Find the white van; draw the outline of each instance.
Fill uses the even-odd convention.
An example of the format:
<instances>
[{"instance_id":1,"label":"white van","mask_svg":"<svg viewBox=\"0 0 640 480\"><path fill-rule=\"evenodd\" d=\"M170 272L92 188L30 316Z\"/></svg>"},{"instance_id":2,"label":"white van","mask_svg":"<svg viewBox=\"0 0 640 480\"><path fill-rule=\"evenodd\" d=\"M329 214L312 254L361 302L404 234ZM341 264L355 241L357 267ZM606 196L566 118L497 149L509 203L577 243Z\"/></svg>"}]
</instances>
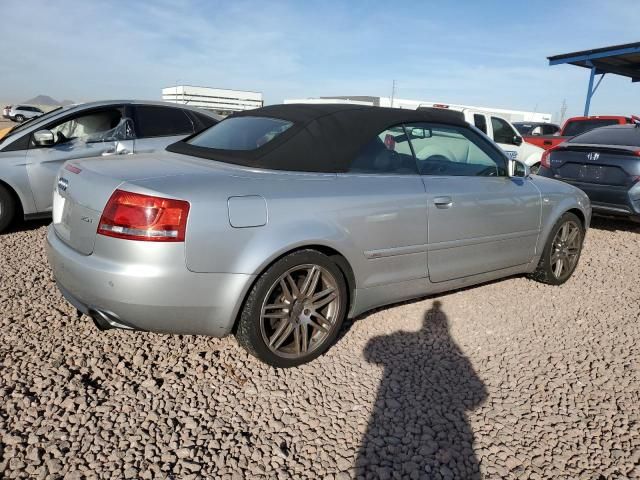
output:
<instances>
[{"instance_id":1,"label":"white van","mask_svg":"<svg viewBox=\"0 0 640 480\"><path fill-rule=\"evenodd\" d=\"M455 110L463 113L465 119L469 124L473 125L482 131L501 147L510 158L518 160L524 163L530 167L532 173L536 173L539 167L541 159L544 149L528 143L524 142L522 137L512 124L494 112L487 110L463 107L452 105L428 102L422 104L417 108L438 108Z\"/></svg>"}]
</instances>

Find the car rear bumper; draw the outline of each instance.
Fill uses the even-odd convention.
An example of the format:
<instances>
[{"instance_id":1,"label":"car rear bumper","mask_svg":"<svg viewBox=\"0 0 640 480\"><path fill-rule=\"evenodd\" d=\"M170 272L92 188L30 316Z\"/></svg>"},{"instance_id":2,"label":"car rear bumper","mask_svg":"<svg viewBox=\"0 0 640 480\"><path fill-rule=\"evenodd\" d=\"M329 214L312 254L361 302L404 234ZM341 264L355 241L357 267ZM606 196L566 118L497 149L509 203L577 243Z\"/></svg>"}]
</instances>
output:
<instances>
[{"instance_id":1,"label":"car rear bumper","mask_svg":"<svg viewBox=\"0 0 640 480\"><path fill-rule=\"evenodd\" d=\"M573 181L562 178L556 178L550 170L545 168L541 168L538 175L559 180L576 187L585 192L588 196L591 202L593 213L599 215L640 218L640 184L635 184L632 188L610 185L606 185Z\"/></svg>"},{"instance_id":2,"label":"car rear bumper","mask_svg":"<svg viewBox=\"0 0 640 480\"><path fill-rule=\"evenodd\" d=\"M91 316L100 328L125 328L166 333L185 334L199 334L220 337L230 333L243 298L254 279L254 275L223 273L193 273L186 268L183 255L169 255L170 260L164 265L145 265L141 257L140 262L126 264L101 257L96 253L87 256L75 251L64 243L50 225L47 235L47 256L59 288L64 297L81 312ZM100 241L107 243L132 241L100 237ZM180 244L164 244L170 249L180 248ZM165 248L162 244L151 248Z\"/></svg>"}]
</instances>

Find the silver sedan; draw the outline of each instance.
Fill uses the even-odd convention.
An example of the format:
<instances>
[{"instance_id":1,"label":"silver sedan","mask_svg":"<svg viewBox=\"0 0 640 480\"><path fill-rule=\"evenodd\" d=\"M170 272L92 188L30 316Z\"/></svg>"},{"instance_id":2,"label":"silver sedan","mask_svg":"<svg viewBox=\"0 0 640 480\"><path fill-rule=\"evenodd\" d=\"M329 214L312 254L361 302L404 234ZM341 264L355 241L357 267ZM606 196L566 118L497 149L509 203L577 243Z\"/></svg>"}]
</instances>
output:
<instances>
[{"instance_id":1,"label":"silver sedan","mask_svg":"<svg viewBox=\"0 0 640 480\"><path fill-rule=\"evenodd\" d=\"M343 320L378 306L518 274L551 284L563 284L575 270L591 215L589 199L578 189L557 181L530 175L525 165L508 159L490 139L455 115L445 111L415 111L346 105L281 105L237 114L202 132L168 147L166 152L127 158L68 161L58 174L54 195L53 220L47 235L48 257L61 292L79 311L90 316L99 328L119 328L172 333L222 336L232 333L250 353L273 366L286 367L308 362L326 350L336 338Z\"/></svg>"},{"instance_id":2,"label":"silver sedan","mask_svg":"<svg viewBox=\"0 0 640 480\"><path fill-rule=\"evenodd\" d=\"M100 156L104 158L119 155L151 152L164 149L167 145L215 124L221 117L214 114L187 106L161 102L123 100L94 102L57 108L37 118L30 119L16 126L0 138L0 232L7 228L15 217L20 215L27 219L50 217L52 208L52 191L57 172L66 160Z\"/></svg>"}]
</instances>

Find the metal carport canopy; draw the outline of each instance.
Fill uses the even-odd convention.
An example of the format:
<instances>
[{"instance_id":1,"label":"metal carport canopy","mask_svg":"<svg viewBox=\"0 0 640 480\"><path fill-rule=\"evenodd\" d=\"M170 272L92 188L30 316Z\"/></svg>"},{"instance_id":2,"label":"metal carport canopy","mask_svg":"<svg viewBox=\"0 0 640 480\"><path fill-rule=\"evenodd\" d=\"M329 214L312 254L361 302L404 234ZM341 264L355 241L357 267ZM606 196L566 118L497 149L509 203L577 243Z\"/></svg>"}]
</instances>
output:
<instances>
[{"instance_id":1,"label":"metal carport canopy","mask_svg":"<svg viewBox=\"0 0 640 480\"><path fill-rule=\"evenodd\" d=\"M640 42L612 46L552 56L548 57L550 66L564 64L570 64L590 69L590 80L585 105L584 115L588 116L591 99L606 74L610 73L631 78L632 82L640 82ZM601 75L595 87L594 80L596 75Z\"/></svg>"}]
</instances>

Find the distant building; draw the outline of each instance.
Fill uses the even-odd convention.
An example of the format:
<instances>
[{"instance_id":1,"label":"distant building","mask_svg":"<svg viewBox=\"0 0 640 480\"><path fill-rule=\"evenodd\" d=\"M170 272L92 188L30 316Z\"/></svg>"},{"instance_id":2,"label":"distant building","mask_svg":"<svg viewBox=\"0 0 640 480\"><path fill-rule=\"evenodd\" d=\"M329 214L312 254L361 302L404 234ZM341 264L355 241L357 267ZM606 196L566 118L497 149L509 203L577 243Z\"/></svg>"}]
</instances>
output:
<instances>
[{"instance_id":1,"label":"distant building","mask_svg":"<svg viewBox=\"0 0 640 480\"><path fill-rule=\"evenodd\" d=\"M408 109L416 109L421 106L427 107L446 108L454 110L470 109L493 112L511 122L522 121L527 121L550 122L553 115L546 113L534 112L484 107L480 107L442 102L436 102L385 97L369 96L334 96L332 97L324 97L301 99L286 99L283 103L308 103L321 104L342 103L386 107L390 107Z\"/></svg>"},{"instance_id":2,"label":"distant building","mask_svg":"<svg viewBox=\"0 0 640 480\"><path fill-rule=\"evenodd\" d=\"M262 93L258 92L254 92L184 85L162 88L162 100L170 102L188 105L213 111L222 115L228 115L240 111L249 110L262 107L263 103Z\"/></svg>"}]
</instances>

